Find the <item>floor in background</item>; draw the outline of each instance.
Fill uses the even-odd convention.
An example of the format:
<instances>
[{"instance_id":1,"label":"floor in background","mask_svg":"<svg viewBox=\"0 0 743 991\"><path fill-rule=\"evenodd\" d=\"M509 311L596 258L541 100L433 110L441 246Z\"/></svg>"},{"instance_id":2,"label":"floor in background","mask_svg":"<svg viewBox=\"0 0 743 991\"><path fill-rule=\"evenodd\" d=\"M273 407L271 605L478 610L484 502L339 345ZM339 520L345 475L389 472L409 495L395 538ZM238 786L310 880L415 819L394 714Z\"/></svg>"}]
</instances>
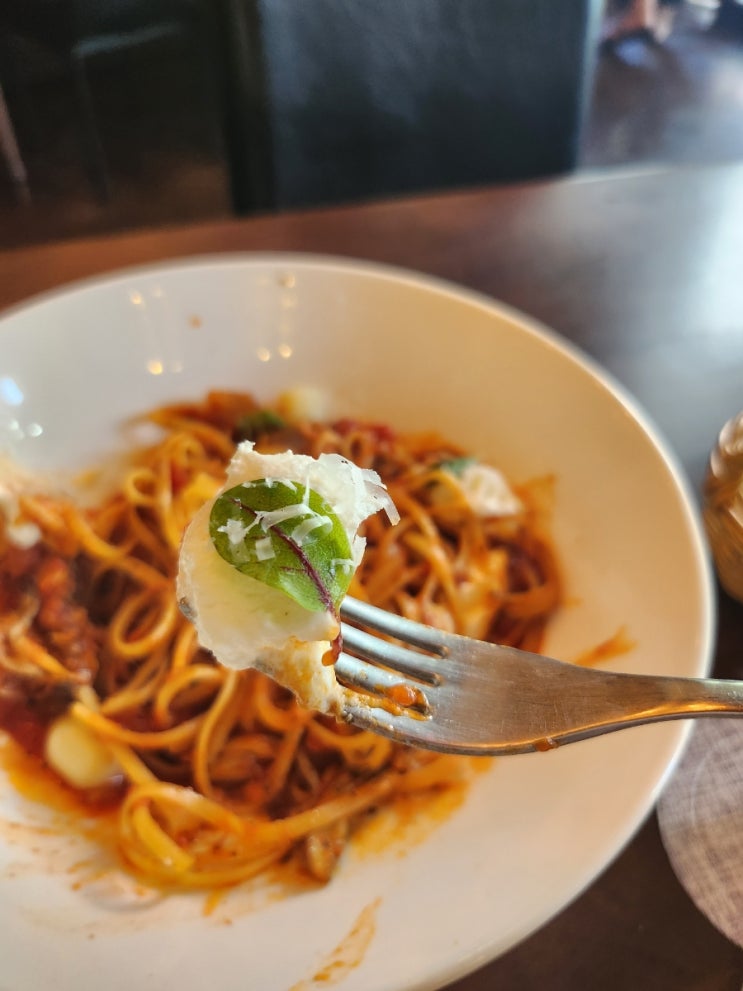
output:
<instances>
[{"instance_id":1,"label":"floor in background","mask_svg":"<svg viewBox=\"0 0 743 991\"><path fill-rule=\"evenodd\" d=\"M69 124L79 118L70 86L57 80L22 104L10 105L18 114L19 133L30 176L30 199L18 199L0 161L0 248L56 239L226 216L230 213L228 182L214 106L193 88L193 80L166 61L139 66L135 86L117 86L115 77L93 79L101 138L111 170L111 196L106 202L97 195L88 177L77 130ZM743 159L743 7L723 25L703 27L691 6L682 7L671 34L663 46L628 40L598 56L595 86L581 157L581 169L659 164L710 163Z\"/></svg>"},{"instance_id":2,"label":"floor in background","mask_svg":"<svg viewBox=\"0 0 743 991\"><path fill-rule=\"evenodd\" d=\"M661 45L641 40L627 40L599 53L592 104L585 133L581 165L586 168L613 167L640 164L701 164L743 159L743 8L726 10L716 22L701 9L682 5L669 38Z\"/></svg>"}]
</instances>

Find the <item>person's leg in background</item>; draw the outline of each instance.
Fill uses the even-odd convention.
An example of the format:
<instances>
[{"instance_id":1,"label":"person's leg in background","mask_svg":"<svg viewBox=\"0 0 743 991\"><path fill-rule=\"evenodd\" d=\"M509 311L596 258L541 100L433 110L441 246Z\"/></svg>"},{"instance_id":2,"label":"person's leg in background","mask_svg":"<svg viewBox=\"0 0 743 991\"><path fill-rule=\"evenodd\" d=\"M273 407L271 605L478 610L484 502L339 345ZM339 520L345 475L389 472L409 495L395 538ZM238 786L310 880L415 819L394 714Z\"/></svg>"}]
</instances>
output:
<instances>
[{"instance_id":1,"label":"person's leg in background","mask_svg":"<svg viewBox=\"0 0 743 991\"><path fill-rule=\"evenodd\" d=\"M671 32L677 9L681 0L630 0L630 2L622 5L616 14L608 14L603 42L609 44L630 38L638 38L654 42L663 42Z\"/></svg>"}]
</instances>

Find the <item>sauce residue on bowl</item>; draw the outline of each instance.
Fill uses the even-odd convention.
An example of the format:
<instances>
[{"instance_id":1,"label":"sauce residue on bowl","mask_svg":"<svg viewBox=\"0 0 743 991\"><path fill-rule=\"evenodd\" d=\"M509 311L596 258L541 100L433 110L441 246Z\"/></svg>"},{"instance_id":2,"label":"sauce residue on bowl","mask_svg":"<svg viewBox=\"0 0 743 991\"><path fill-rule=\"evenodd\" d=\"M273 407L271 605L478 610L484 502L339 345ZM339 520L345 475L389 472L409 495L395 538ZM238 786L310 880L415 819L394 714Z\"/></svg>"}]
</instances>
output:
<instances>
[{"instance_id":1,"label":"sauce residue on bowl","mask_svg":"<svg viewBox=\"0 0 743 991\"><path fill-rule=\"evenodd\" d=\"M629 635L626 627L622 626L613 634L604 640L582 652L571 662L580 666L594 666L631 651L636 647L636 643Z\"/></svg>"},{"instance_id":2,"label":"sauce residue on bowl","mask_svg":"<svg viewBox=\"0 0 743 991\"><path fill-rule=\"evenodd\" d=\"M113 792L90 804L46 767L42 758L28 751L10 736L0 732L0 773L25 803L13 820L0 814L0 838L15 848L22 847L31 859L23 868L26 873L35 863L39 871L73 876L72 886L76 889L100 880L105 874L130 873L120 859L117 842L118 793ZM357 823L344 856L352 864L354 860L381 855L405 856L445 821L464 803L474 774L493 765L490 758L448 758L461 767L460 780L438 790L398 795L389 805L372 811ZM249 884L197 893L198 912L219 925L230 925L234 919L276 900L316 888L318 882L304 875L293 858L267 871L262 884ZM144 896L155 892L135 876L131 876L132 886ZM42 840L54 844L45 856ZM81 856L80 840L87 844Z\"/></svg>"},{"instance_id":3,"label":"sauce residue on bowl","mask_svg":"<svg viewBox=\"0 0 743 991\"><path fill-rule=\"evenodd\" d=\"M116 850L116 808L111 798L86 804L78 793L64 785L44 764L40 758L26 751L12 738L0 736L0 763L5 777L19 796L43 810L43 816L20 823L3 818L0 822L0 831L4 838L19 840L21 832L30 842L33 836L86 841L94 845L92 852L99 855L83 861L70 859L63 867L66 874L81 873L80 879L73 886L83 884L82 872L84 868L93 868L96 879L103 870L110 870L119 866ZM31 852L41 857L41 847L31 846ZM55 867L63 866L56 857L61 851L55 850ZM40 858L39 869L46 870L47 866Z\"/></svg>"},{"instance_id":4,"label":"sauce residue on bowl","mask_svg":"<svg viewBox=\"0 0 743 991\"><path fill-rule=\"evenodd\" d=\"M301 981L291 987L288 991L311 991L319 985L326 987L343 980L350 972L361 964L376 932L376 917L382 898L377 898L362 909L348 932L324 959L320 967L310 979Z\"/></svg>"}]
</instances>

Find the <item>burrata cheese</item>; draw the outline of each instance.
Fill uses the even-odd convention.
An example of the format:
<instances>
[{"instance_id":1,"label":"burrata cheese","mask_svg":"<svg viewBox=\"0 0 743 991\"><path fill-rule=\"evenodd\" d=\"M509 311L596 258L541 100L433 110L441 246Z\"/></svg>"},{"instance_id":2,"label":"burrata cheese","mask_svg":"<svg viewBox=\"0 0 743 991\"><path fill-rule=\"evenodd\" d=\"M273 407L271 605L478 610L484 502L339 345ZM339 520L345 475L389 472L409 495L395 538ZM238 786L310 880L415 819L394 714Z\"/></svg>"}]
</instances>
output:
<instances>
[{"instance_id":1,"label":"burrata cheese","mask_svg":"<svg viewBox=\"0 0 743 991\"><path fill-rule=\"evenodd\" d=\"M341 709L344 691L335 678L333 667L322 660L339 631L338 616L331 610L309 611L284 592L240 571L217 552L210 535L209 522L214 501L209 501L200 508L185 532L180 552L177 592L181 608L194 623L200 644L211 652L221 664L235 669L256 668L291 690L305 707L337 714ZM362 558L365 542L357 530L364 519L384 508L394 523L398 514L376 472L360 468L338 454L321 454L317 459L289 451L270 455L257 453L251 441L240 444L228 468L224 492L236 486L256 481L296 483L319 494L331 507L347 534L352 556L344 565L353 572Z\"/></svg>"}]
</instances>

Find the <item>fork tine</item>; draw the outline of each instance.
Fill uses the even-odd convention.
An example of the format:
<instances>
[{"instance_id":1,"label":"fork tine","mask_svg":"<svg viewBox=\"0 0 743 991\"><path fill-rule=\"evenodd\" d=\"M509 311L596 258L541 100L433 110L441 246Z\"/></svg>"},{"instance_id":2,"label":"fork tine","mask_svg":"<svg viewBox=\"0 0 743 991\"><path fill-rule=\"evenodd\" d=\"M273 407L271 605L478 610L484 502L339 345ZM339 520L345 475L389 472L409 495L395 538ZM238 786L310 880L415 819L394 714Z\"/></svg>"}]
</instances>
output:
<instances>
[{"instance_id":1,"label":"fork tine","mask_svg":"<svg viewBox=\"0 0 743 991\"><path fill-rule=\"evenodd\" d=\"M410 713L389 711L374 706L361 697L355 700L348 700L344 707L343 718L357 728L370 730L381 734L393 740L407 745L418 746L441 752L460 752L481 753L480 747L468 751L453 747L447 742L442 742L437 739L436 724L430 719L430 712L424 713L422 718L411 717Z\"/></svg>"},{"instance_id":2,"label":"fork tine","mask_svg":"<svg viewBox=\"0 0 743 991\"><path fill-rule=\"evenodd\" d=\"M440 662L440 658L418 652L384 640L344 623L342 627L342 636L343 648L362 659L377 662L429 685L439 685L442 679L436 668Z\"/></svg>"},{"instance_id":3,"label":"fork tine","mask_svg":"<svg viewBox=\"0 0 743 991\"><path fill-rule=\"evenodd\" d=\"M441 726L435 710L425 714L428 718L413 718L407 713L390 712L366 703L364 699L347 700L342 714L346 721L361 729L371 730L402 744L425 748L436 752L475 756L512 755L531 752L536 749L532 741L515 740L499 743L484 742L475 737L468 739L463 735L459 737L440 733Z\"/></svg>"},{"instance_id":4,"label":"fork tine","mask_svg":"<svg viewBox=\"0 0 743 991\"><path fill-rule=\"evenodd\" d=\"M408 685L397 672L387 670L368 663L342 651L334 663L335 673L343 683L351 687L376 696L377 700L391 690Z\"/></svg>"},{"instance_id":5,"label":"fork tine","mask_svg":"<svg viewBox=\"0 0 743 991\"><path fill-rule=\"evenodd\" d=\"M342 618L347 621L359 624L444 657L449 653L445 640L445 636L440 630L413 621L375 606L347 596L343 601L340 608Z\"/></svg>"}]
</instances>

